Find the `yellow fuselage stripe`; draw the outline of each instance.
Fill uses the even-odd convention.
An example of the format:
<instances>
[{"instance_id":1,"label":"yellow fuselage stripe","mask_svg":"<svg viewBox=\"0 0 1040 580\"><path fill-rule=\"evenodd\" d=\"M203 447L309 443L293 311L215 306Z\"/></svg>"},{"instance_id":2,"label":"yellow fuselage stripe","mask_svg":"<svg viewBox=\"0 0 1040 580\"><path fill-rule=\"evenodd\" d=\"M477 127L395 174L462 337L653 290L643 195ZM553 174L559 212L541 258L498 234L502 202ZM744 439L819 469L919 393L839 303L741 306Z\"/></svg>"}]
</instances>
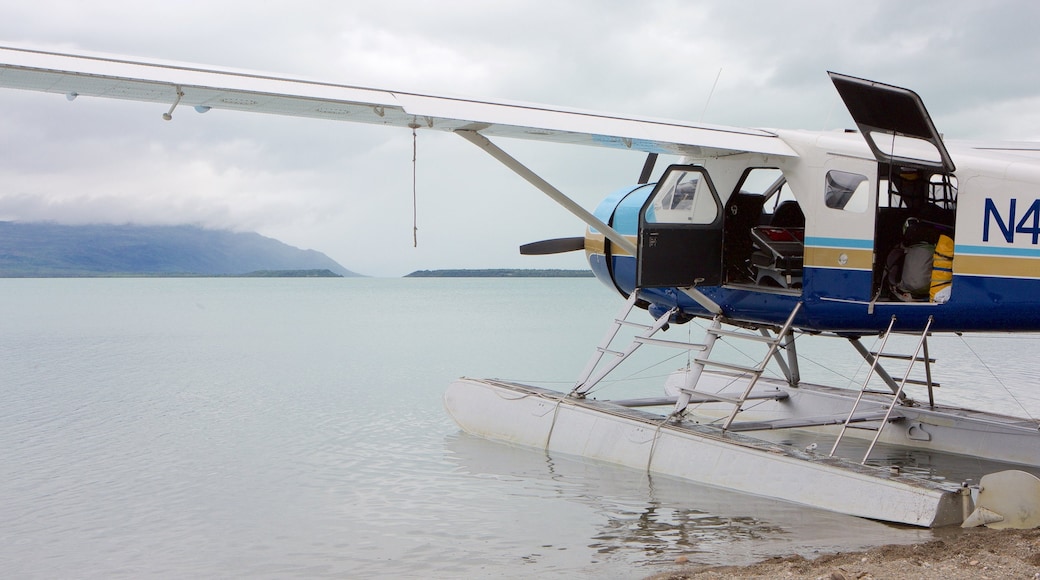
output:
<instances>
[{"instance_id":1,"label":"yellow fuselage stripe","mask_svg":"<svg viewBox=\"0 0 1040 580\"><path fill-rule=\"evenodd\" d=\"M863 249L838 248L811 246L805 246L804 265L808 267L815 267L860 270L873 270L873 250Z\"/></svg>"},{"instance_id":2,"label":"yellow fuselage stripe","mask_svg":"<svg viewBox=\"0 0 1040 580\"><path fill-rule=\"evenodd\" d=\"M606 239L603 234L597 233L587 232L585 236L585 250L587 255L592 254L596 254L605 255L605 245ZM627 256L631 254L614 244L611 247L611 254L614 256ZM634 236L625 236L625 238L632 241L634 245L638 239Z\"/></svg>"},{"instance_id":3,"label":"yellow fuselage stripe","mask_svg":"<svg viewBox=\"0 0 1040 580\"><path fill-rule=\"evenodd\" d=\"M969 255L954 255L953 264L954 274L984 276L1034 278L1040 278L1040 258Z\"/></svg>"}]
</instances>

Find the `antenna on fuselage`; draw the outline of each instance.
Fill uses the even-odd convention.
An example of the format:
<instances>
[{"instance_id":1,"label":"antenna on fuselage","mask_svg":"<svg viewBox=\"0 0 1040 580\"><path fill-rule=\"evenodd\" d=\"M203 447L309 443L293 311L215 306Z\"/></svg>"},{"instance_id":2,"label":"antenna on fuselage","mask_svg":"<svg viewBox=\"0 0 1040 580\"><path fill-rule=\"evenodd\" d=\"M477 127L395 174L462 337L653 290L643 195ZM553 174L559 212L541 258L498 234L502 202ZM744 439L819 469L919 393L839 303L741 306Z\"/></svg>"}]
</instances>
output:
<instances>
[{"instance_id":1,"label":"antenna on fuselage","mask_svg":"<svg viewBox=\"0 0 1040 580\"><path fill-rule=\"evenodd\" d=\"M706 112L716 88L722 72L722 68L720 67L710 92L703 108L702 113L698 122L703 122Z\"/></svg>"}]
</instances>

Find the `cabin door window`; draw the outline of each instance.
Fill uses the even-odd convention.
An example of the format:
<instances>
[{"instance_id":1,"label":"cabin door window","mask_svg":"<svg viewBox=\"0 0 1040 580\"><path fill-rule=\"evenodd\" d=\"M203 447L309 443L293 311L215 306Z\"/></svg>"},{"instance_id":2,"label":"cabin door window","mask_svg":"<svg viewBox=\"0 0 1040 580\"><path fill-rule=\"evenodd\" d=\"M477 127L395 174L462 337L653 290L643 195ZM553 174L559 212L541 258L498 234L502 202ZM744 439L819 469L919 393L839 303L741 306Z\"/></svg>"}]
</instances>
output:
<instances>
[{"instance_id":1,"label":"cabin door window","mask_svg":"<svg viewBox=\"0 0 1040 580\"><path fill-rule=\"evenodd\" d=\"M826 207L859 213L863 213L867 209L869 192L869 182L867 177L859 174L836 170L831 170L826 173L824 200Z\"/></svg>"},{"instance_id":2,"label":"cabin door window","mask_svg":"<svg viewBox=\"0 0 1040 580\"><path fill-rule=\"evenodd\" d=\"M679 287L720 285L722 281L722 214L720 200L704 167L689 165L674 165L669 167L642 209L640 224L637 263L637 286L642 287Z\"/></svg>"}]
</instances>

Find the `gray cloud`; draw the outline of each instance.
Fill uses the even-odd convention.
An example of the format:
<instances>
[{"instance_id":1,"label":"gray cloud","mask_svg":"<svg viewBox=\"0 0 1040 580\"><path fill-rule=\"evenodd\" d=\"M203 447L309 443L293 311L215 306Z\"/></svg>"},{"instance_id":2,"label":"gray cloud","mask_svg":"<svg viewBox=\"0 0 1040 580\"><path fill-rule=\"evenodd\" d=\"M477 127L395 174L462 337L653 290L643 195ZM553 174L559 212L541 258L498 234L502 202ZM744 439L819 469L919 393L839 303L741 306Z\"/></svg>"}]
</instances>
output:
<instances>
[{"instance_id":1,"label":"gray cloud","mask_svg":"<svg viewBox=\"0 0 1040 580\"><path fill-rule=\"evenodd\" d=\"M395 2L177 2L162 8L131 1L100 0L93 2L6 3L0 34L2 43L105 52L266 71L344 83L547 103L589 109L744 126L827 129L851 125L824 72L834 70L913 88L923 95L940 129L950 138L1040 138L1040 73L1034 67L1040 44L1030 29L1040 15L1032 3L913 2L623 2L619 1ZM179 109L171 123L160 121L161 106L0 91L0 219L198 224L259 231L295 245L322 250L351 269L376 275L399 275L414 269L445 267L582 267L581 255L522 259L515 246L532 239L577 234L583 225L457 136L420 132L418 171L419 249L412 248L412 137L403 130L215 111L202 115ZM505 141L501 144L590 209L608 192L635 179L642 155Z\"/></svg>"}]
</instances>

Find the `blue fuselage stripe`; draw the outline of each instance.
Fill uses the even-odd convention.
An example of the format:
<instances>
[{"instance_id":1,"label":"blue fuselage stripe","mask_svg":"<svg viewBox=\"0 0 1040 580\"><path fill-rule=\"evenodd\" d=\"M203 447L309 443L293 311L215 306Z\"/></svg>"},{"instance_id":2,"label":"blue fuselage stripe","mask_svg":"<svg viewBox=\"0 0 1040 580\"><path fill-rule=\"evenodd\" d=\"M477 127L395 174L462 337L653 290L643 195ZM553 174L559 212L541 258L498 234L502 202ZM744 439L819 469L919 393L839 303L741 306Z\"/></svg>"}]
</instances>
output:
<instances>
[{"instance_id":1,"label":"blue fuselage stripe","mask_svg":"<svg viewBox=\"0 0 1040 580\"><path fill-rule=\"evenodd\" d=\"M955 249L955 254L968 254L998 256L1021 257L1040 258L1040 249L1004 247L976 246L972 245L958 245Z\"/></svg>"},{"instance_id":2,"label":"blue fuselage stripe","mask_svg":"<svg viewBox=\"0 0 1040 580\"><path fill-rule=\"evenodd\" d=\"M873 240L854 239L844 238L825 237L807 236L804 241L805 245L820 247L848 248L873 249Z\"/></svg>"}]
</instances>

